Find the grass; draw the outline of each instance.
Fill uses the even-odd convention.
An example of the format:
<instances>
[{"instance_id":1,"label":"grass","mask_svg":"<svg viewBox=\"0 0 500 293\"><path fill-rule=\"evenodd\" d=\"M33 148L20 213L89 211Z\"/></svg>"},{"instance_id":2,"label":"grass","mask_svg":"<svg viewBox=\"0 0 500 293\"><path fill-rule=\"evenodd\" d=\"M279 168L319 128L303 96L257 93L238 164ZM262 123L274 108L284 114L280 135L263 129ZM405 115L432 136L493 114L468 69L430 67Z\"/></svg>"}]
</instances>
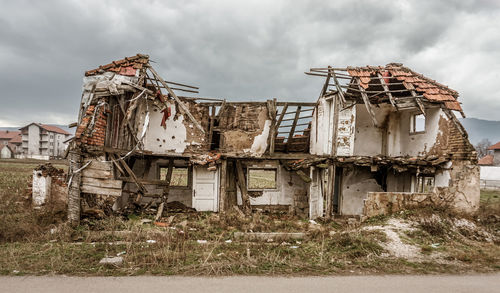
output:
<instances>
[{"instance_id":1,"label":"grass","mask_svg":"<svg viewBox=\"0 0 500 293\"><path fill-rule=\"evenodd\" d=\"M143 219L153 219L154 215L140 214L102 219L84 219L79 227L71 228L65 224L65 208L49 206L40 211L34 210L30 207L29 186L32 168L38 166L37 162L0 161L0 274L36 275L43 274L92 275L110 275L117 276L150 274L159 275L296 275L419 273L495 272L499 270L500 252L498 244L485 241L483 236L468 232L453 230L450 223L453 219L449 214L432 211L411 211L399 214L402 218L412 219L420 223L418 229L407 233L402 240L421 247L425 257L422 261L414 261L388 256L384 247L388 240L384 232L373 230L353 229L332 220L318 219L319 225L312 225L306 220L295 218L287 214L270 214L256 213L250 217L242 218L235 211L222 215L211 213L173 213L169 227L157 227L151 223L142 224ZM304 239L297 240L260 242L238 241L232 237L235 231L251 232L306 232ZM498 198L494 194L482 192L482 209L492 214ZM101 257L118 255L124 256L124 263L122 267L104 266L98 264ZM495 232L495 223L491 217L479 214L480 221L474 223ZM390 216L380 216L369 220L364 225L384 225ZM444 254L445 262L437 262L433 257L436 252ZM442 221L423 221L437 213ZM435 243L441 243L438 249L431 247ZM56 161L58 168L66 165ZM206 240L206 244L197 241Z\"/></svg>"}]
</instances>

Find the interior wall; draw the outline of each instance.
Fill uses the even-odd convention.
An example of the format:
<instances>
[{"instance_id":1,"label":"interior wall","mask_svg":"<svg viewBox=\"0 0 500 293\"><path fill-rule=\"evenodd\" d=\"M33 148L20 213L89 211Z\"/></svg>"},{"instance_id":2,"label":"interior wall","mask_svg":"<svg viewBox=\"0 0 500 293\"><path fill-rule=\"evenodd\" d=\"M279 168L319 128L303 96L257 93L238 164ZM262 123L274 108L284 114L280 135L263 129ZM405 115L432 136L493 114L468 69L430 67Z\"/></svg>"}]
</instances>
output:
<instances>
[{"instance_id":1,"label":"interior wall","mask_svg":"<svg viewBox=\"0 0 500 293\"><path fill-rule=\"evenodd\" d=\"M151 166L147 168L145 159L138 159L136 160L132 169L139 179L140 178L150 180L159 180L159 166L168 166L170 160L162 158L160 159L152 159ZM170 186L168 197L168 202L178 201L189 207L192 207L192 178L190 178L188 187L184 187ZM163 189L163 185L145 184L145 186L149 193L158 196L158 198L162 195ZM184 167L188 166L187 160L177 159L173 162L176 167ZM132 192L137 192L137 187L134 183L128 182L123 190L129 190ZM192 171L188 175L192 177Z\"/></svg>"},{"instance_id":2,"label":"interior wall","mask_svg":"<svg viewBox=\"0 0 500 293\"><path fill-rule=\"evenodd\" d=\"M429 152L436 142L438 135L440 132L440 119L443 118L447 120L447 118L440 108L426 108L425 128L425 132L421 133L410 133L411 116L415 114L419 114L419 112L414 110L404 110L397 113L392 113L388 122L388 132L387 139L388 155L393 156L424 156Z\"/></svg>"},{"instance_id":3,"label":"interior wall","mask_svg":"<svg viewBox=\"0 0 500 293\"><path fill-rule=\"evenodd\" d=\"M263 190L262 195L255 197L250 196L250 205L294 205L294 196L297 194L303 194L307 196L309 187L309 184L305 182L294 172L287 171L276 161L264 161L262 162L245 162L244 166L257 167L270 167L277 166L278 170L278 176L277 189L273 190ZM237 188L237 204L242 205L241 193L239 188ZM244 171L246 175L246 170L244 170Z\"/></svg>"},{"instance_id":4,"label":"interior wall","mask_svg":"<svg viewBox=\"0 0 500 293\"><path fill-rule=\"evenodd\" d=\"M383 154L383 140L385 136L385 131L386 121L391 111L395 111L391 104L380 104L379 107L374 106L373 108L375 113L376 120L378 121L379 127L374 127L371 117L364 104L356 104L356 117L355 122L356 128L354 142L354 155L361 156L373 156Z\"/></svg>"},{"instance_id":5,"label":"interior wall","mask_svg":"<svg viewBox=\"0 0 500 293\"><path fill-rule=\"evenodd\" d=\"M404 172L398 173L400 172L389 171L387 175L387 192L411 192L412 184L411 179L413 175L412 173L408 172Z\"/></svg>"},{"instance_id":6,"label":"interior wall","mask_svg":"<svg viewBox=\"0 0 500 293\"><path fill-rule=\"evenodd\" d=\"M367 196L367 192L382 192L383 190L381 186L375 180L369 167L354 167L350 168L344 168L342 179L341 205L340 210L342 215L362 215L363 212L364 200Z\"/></svg>"}]
</instances>

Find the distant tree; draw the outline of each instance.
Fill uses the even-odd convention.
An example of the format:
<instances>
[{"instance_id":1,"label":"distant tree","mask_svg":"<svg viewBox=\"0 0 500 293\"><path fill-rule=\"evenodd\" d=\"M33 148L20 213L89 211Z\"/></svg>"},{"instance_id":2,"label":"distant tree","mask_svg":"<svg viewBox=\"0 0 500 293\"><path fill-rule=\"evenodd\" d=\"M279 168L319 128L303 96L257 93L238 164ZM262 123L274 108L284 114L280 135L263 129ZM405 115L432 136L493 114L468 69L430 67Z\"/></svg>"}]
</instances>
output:
<instances>
[{"instance_id":1,"label":"distant tree","mask_svg":"<svg viewBox=\"0 0 500 293\"><path fill-rule=\"evenodd\" d=\"M483 138L475 147L475 148L478 154L478 157L481 158L487 155L488 151L488 149L492 144L487 138Z\"/></svg>"}]
</instances>

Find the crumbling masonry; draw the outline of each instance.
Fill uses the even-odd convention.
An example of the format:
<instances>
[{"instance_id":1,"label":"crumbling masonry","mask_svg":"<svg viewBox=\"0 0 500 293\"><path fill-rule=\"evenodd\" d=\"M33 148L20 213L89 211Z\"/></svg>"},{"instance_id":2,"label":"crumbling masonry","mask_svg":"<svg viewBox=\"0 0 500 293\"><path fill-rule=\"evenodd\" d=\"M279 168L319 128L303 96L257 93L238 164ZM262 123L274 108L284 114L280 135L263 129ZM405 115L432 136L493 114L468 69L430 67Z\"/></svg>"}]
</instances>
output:
<instances>
[{"instance_id":1,"label":"crumbling masonry","mask_svg":"<svg viewBox=\"0 0 500 293\"><path fill-rule=\"evenodd\" d=\"M458 99L458 93L399 64L389 64L383 67L313 68L307 74L324 78L325 82L317 102L288 102L271 99L264 102L232 102L221 99L179 96L180 92L197 93L197 87L164 80L151 65L147 55L138 54L86 72L75 138L69 148L70 169L68 203L70 220L76 222L89 210L99 209L106 213L125 212L131 208L157 208L157 219L171 207L181 207L204 211L222 212L235 207L247 214L257 209L280 210L311 218L339 215L372 216L426 203L441 204L468 212L478 209L479 193L479 174L475 152L454 112L463 113Z\"/></svg>"}]
</instances>

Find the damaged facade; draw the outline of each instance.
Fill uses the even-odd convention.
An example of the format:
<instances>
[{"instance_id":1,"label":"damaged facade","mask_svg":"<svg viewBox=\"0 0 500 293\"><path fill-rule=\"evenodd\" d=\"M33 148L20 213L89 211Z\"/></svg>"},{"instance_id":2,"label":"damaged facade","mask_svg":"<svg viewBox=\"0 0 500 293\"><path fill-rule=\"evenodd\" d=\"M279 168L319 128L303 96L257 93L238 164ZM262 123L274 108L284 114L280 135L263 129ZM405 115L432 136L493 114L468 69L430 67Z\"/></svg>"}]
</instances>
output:
<instances>
[{"instance_id":1,"label":"damaged facade","mask_svg":"<svg viewBox=\"0 0 500 293\"><path fill-rule=\"evenodd\" d=\"M76 134L69 148L70 164L68 202L70 220L78 221L82 213L97 206L107 212L120 212L132 207L158 207L158 217L170 206L183 206L200 211L223 212L236 205L247 214L256 209L281 210L312 218L335 215L370 215L406 207L421 201L444 202L464 211L474 211L479 205L479 172L475 153L464 130L452 111L461 111L456 92L398 64L376 67L335 69L330 67L311 70L308 74L323 76L325 82L319 99L313 103L279 101L272 99L262 102L232 102L220 99L179 96L179 92L198 93L196 87L164 80L151 65L147 55L138 54L86 72Z\"/></svg>"}]
</instances>

